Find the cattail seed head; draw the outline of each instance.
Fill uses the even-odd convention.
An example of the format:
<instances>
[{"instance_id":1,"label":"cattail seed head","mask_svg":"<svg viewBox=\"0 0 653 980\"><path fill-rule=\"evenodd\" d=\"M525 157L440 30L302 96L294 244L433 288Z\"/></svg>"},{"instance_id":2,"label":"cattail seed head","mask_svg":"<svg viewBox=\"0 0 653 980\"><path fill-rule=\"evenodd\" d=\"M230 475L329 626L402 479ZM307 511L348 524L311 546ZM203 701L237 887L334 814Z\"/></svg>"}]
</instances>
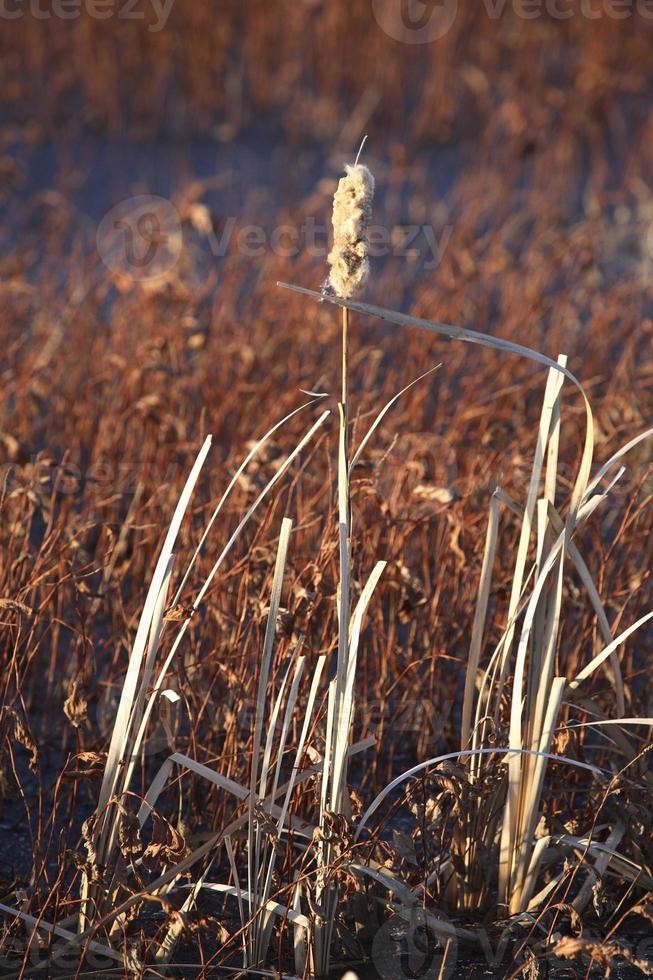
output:
<instances>
[{"instance_id":1,"label":"cattail seed head","mask_svg":"<svg viewBox=\"0 0 653 980\"><path fill-rule=\"evenodd\" d=\"M367 229L371 216L375 183L373 175L367 167L361 164L346 165L346 175L340 179L334 198L332 219L334 236L334 245L327 259L330 269L328 284L339 297L346 299L353 297L365 284L369 275L369 266Z\"/></svg>"}]
</instances>

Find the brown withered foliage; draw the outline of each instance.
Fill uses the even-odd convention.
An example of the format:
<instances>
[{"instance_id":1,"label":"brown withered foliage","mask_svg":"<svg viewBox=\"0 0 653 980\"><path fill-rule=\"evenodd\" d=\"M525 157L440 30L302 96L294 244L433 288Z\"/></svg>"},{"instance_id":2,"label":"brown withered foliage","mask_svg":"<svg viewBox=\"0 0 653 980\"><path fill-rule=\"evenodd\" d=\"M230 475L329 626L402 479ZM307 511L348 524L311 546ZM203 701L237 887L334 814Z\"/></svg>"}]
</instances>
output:
<instances>
[{"instance_id":1,"label":"brown withered foliage","mask_svg":"<svg viewBox=\"0 0 653 980\"><path fill-rule=\"evenodd\" d=\"M113 18L3 20L0 36L0 684L0 791L15 837L35 850L20 891L23 912L53 922L78 914L79 870L109 887L92 847L93 806L139 616L163 535L202 439L211 431L215 448L178 539L173 584L188 564L212 510L255 439L307 398L300 391L327 391L334 417L339 368L338 321L331 310L274 287L279 278L318 288L326 275L327 240L318 255L300 234L296 254L270 246L270 232L311 219L328 226L337 177L367 131L365 157L376 177L375 220L388 234L385 255L371 255L370 301L525 343L555 358L562 351L592 397L599 464L653 418L653 255L652 24L641 19L519 20L511 5L493 22L482 4L461 2L455 24L436 44L400 45L378 27L371 3L317 2L232 0L220 4L175 0L166 29ZM376 738L352 769L352 821L335 815L327 824L341 856L355 853L353 824L380 787L412 763L458 747L457 713L483 552L489 495L496 484L524 501L545 374L523 361L351 316L351 442L356 446L378 409L418 374L442 361L441 370L406 394L381 424L352 480L355 598L377 558L390 562L369 610L359 655L354 739ZM308 449L259 510L192 619L166 683L181 697L174 747L247 787L256 686L280 520L288 512L295 520L270 685L277 685L289 653L301 643L310 668L335 646L338 569L334 422ZM460 766L417 781L378 816L364 845L389 872L400 872L427 902L447 903L428 876L448 858L461 870L469 813L492 813L497 780L472 787ZM653 471L650 442L628 455L627 472L578 541L616 632L650 610ZM123 854L150 872L169 868L241 812L228 795L187 774L172 779L150 832L141 833L132 814L120 825ZM162 278L144 283L115 274L98 253L97 226L112 206L139 193L161 194L162 185L179 218L183 246L177 263ZM164 613L170 636L241 516L303 432L312 408L283 427L241 477L179 601ZM631 859L651 868L651 762L644 757L600 812L625 824L620 849ZM565 620L558 667L578 671L602 646L595 615L572 574L565 583ZM545 791L546 831L591 827L601 796L574 771ZM629 714L651 716L649 634L643 631L620 651ZM610 769L614 761L610 743L572 725L585 716L581 706L564 712L554 749ZM583 434L582 407L565 387L560 499L568 497ZM487 655L504 626L516 532L508 516L506 545L498 555ZM196 942L242 941L222 904L216 917L163 911ZM384 909L388 894L341 874L359 923ZM133 784L138 806L168 750L167 738L151 738ZM641 898L607 874L593 893L595 917ZM559 955L582 954L608 967L619 940L607 945L560 939ZM277 835L272 819L258 811L285 871L295 871L293 841ZM485 855L494 825L477 841L480 888L491 908L494 884ZM253 257L237 237L251 225L264 229L267 244ZM314 817L316 796L309 788L293 805L293 816ZM609 714L610 693L599 671L587 687ZM325 704L304 765L320 761Z\"/></svg>"}]
</instances>

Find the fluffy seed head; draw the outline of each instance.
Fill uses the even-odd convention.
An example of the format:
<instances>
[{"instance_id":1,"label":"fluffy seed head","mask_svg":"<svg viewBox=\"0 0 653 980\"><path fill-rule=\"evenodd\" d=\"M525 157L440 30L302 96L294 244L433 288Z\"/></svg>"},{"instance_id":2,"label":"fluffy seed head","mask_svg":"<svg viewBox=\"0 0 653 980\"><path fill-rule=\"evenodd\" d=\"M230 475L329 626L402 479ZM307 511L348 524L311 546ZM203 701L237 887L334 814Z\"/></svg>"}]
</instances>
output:
<instances>
[{"instance_id":1,"label":"fluffy seed head","mask_svg":"<svg viewBox=\"0 0 653 980\"><path fill-rule=\"evenodd\" d=\"M327 258L330 269L328 284L339 297L346 299L353 297L365 284L369 275L369 266L367 229L371 216L375 183L373 175L367 167L361 164L346 165L346 175L340 179L334 198L332 219L334 236L333 247Z\"/></svg>"}]
</instances>

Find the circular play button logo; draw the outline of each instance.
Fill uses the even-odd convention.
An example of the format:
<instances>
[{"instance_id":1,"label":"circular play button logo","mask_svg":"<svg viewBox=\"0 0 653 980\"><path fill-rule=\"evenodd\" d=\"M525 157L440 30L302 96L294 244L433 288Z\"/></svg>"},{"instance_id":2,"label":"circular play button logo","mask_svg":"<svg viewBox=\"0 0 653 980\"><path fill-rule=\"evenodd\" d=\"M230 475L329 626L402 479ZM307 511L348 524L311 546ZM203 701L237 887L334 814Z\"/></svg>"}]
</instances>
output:
<instances>
[{"instance_id":1,"label":"circular play button logo","mask_svg":"<svg viewBox=\"0 0 653 980\"><path fill-rule=\"evenodd\" d=\"M458 0L372 0L372 9L378 24L387 35L395 40L409 44L420 44L429 43L445 36L451 28L456 18L458 7Z\"/></svg>"}]
</instances>

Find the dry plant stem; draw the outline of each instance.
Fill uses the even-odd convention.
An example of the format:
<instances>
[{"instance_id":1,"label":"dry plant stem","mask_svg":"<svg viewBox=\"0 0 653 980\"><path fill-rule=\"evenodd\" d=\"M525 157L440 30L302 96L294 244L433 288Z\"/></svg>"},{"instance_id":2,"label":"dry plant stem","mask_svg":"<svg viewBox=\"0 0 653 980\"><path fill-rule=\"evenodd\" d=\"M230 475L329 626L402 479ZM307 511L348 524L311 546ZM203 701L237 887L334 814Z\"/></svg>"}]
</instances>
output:
<instances>
[{"instance_id":1,"label":"dry plant stem","mask_svg":"<svg viewBox=\"0 0 653 980\"><path fill-rule=\"evenodd\" d=\"M343 405L345 421L345 427L347 423L348 382L349 337L349 311L345 306L342 309L342 393L341 400Z\"/></svg>"},{"instance_id":2,"label":"dry plant stem","mask_svg":"<svg viewBox=\"0 0 653 980\"><path fill-rule=\"evenodd\" d=\"M349 310L342 308L342 361L341 398L339 416L338 477L338 524L340 551L340 566L337 665L333 706L335 718L331 733L332 742L329 767L326 761L323 776L328 786L322 809L320 824L324 835L326 810L341 814L346 805L347 783L346 765L343 760L343 772L336 766L335 749L339 741L339 726L347 723L344 709L345 685L348 669L350 603L349 588L351 545L350 503L349 496L348 406ZM329 868L335 857L333 847L323 840L317 850L317 874L316 895L320 918L315 925L315 940L313 944L313 969L320 978L329 972L330 950L338 902L338 885L328 882Z\"/></svg>"},{"instance_id":3,"label":"dry plant stem","mask_svg":"<svg viewBox=\"0 0 653 980\"><path fill-rule=\"evenodd\" d=\"M351 552L351 518L349 476L348 417L348 373L349 351L349 310L342 308L342 363L340 425L338 463L339 538L340 542L340 604L337 673L337 704L339 713L344 688L349 635L350 602L349 589ZM336 792L333 802L339 808L339 799L340 793Z\"/></svg>"},{"instance_id":4,"label":"dry plant stem","mask_svg":"<svg viewBox=\"0 0 653 980\"><path fill-rule=\"evenodd\" d=\"M341 597L341 613L339 646L341 654L338 664L338 688L339 700L342 699L345 680L345 665L348 658L350 603L349 587L351 571L351 517L349 471L348 420L348 373L349 351L349 311L343 307L342 316L342 407L340 420L341 430L341 450L339 454L339 512L339 522L341 526ZM346 797L346 772L339 790L334 799L340 813L342 804L341 795Z\"/></svg>"}]
</instances>

